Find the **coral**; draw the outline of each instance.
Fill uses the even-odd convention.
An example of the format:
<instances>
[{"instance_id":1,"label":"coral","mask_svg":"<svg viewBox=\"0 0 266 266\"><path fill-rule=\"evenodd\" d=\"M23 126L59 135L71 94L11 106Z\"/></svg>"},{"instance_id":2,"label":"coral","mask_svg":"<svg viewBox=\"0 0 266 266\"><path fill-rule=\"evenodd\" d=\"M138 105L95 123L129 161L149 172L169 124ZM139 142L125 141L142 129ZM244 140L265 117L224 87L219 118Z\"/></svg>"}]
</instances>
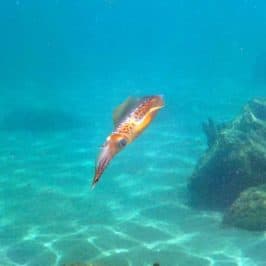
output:
<instances>
[{"instance_id":1,"label":"coral","mask_svg":"<svg viewBox=\"0 0 266 266\"><path fill-rule=\"evenodd\" d=\"M252 186L256 186L266 183L266 100L261 100L255 99L247 104L244 108L243 112L231 122L225 125L216 127L213 122L209 121L209 124L205 124L205 134L207 134L209 148L199 161L190 179L188 186L190 201L193 206L215 209L222 209L230 206L242 191Z\"/></svg>"},{"instance_id":2,"label":"coral","mask_svg":"<svg viewBox=\"0 0 266 266\"><path fill-rule=\"evenodd\" d=\"M226 213L225 213L223 221L224 224L250 230L255 230L257 231L262 230L266 230L266 185L250 188L241 193L239 198L235 201Z\"/></svg>"}]
</instances>

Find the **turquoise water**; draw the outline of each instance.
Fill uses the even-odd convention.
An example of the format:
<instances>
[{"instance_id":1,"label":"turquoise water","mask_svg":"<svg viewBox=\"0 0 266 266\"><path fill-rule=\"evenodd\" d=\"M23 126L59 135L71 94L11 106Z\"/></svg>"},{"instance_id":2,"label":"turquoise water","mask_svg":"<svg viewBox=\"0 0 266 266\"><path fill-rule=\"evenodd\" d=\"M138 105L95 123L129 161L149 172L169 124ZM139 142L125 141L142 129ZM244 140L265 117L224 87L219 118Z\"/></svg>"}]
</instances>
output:
<instances>
[{"instance_id":1,"label":"turquoise water","mask_svg":"<svg viewBox=\"0 0 266 266\"><path fill-rule=\"evenodd\" d=\"M263 1L224 1L220 3L189 1L94 1L22 1L2 3L0 20L3 35L0 44L1 65L0 162L0 266L16 265L47 266L78 262L101 266L150 266L157 261L162 266L199 266L203 265L226 266L266 266L266 232L256 233L221 226L222 214L218 212L194 210L187 203L186 185L197 161L207 147L201 128L201 122L211 117L218 121L227 121L235 117L247 101L253 98L266 95L263 63L256 64L258 56L264 62L265 45L266 7ZM164 94L166 105L143 135L114 159L93 191L90 186L94 170L95 159L101 145L112 130L112 110L130 95L142 96L151 94Z\"/></svg>"}]
</instances>

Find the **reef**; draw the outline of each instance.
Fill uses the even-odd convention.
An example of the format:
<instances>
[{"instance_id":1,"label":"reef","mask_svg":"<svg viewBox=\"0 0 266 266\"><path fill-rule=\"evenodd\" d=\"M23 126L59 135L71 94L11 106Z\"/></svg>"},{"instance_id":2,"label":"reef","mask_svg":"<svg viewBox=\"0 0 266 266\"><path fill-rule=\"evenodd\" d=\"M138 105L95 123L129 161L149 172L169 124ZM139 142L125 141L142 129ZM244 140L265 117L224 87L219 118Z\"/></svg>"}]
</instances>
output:
<instances>
[{"instance_id":1,"label":"reef","mask_svg":"<svg viewBox=\"0 0 266 266\"><path fill-rule=\"evenodd\" d=\"M229 209L224 215L223 224L238 227L244 229L250 230L261 231L266 230L266 185L250 188L241 193L239 198L235 201Z\"/></svg>"},{"instance_id":2,"label":"reef","mask_svg":"<svg viewBox=\"0 0 266 266\"><path fill-rule=\"evenodd\" d=\"M208 148L196 166L190 179L188 185L188 192L191 205L195 207L207 209L224 209L229 208L234 201L238 198L241 192L251 187L266 184L266 99L254 99L247 104L243 109L242 113L232 121L225 124L217 125L211 120L203 124L203 129L207 137L208 143Z\"/></svg>"}]
</instances>

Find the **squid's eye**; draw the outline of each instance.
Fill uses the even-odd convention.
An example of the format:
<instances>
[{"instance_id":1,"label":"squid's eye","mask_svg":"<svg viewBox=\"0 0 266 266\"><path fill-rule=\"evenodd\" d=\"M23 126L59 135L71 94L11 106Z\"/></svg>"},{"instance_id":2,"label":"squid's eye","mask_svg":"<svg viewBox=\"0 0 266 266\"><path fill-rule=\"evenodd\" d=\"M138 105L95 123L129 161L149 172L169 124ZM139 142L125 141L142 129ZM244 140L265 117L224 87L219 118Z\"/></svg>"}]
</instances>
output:
<instances>
[{"instance_id":1,"label":"squid's eye","mask_svg":"<svg viewBox=\"0 0 266 266\"><path fill-rule=\"evenodd\" d=\"M120 139L118 143L119 147L122 148L125 146L126 146L127 142L127 140L125 139Z\"/></svg>"}]
</instances>

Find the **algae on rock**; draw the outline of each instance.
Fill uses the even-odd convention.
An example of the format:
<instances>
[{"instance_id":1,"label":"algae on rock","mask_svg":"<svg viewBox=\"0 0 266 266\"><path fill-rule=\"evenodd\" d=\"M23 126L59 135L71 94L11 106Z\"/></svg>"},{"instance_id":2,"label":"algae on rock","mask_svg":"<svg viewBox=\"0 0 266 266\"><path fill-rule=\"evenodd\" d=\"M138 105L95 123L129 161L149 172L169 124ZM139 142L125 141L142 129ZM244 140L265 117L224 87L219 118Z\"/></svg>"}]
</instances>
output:
<instances>
[{"instance_id":1,"label":"algae on rock","mask_svg":"<svg viewBox=\"0 0 266 266\"><path fill-rule=\"evenodd\" d=\"M225 214L224 216L223 223L226 225L228 225L249 230L255 230L257 231L266 230L266 185L250 188L241 193L240 197L236 200Z\"/></svg>"}]
</instances>

